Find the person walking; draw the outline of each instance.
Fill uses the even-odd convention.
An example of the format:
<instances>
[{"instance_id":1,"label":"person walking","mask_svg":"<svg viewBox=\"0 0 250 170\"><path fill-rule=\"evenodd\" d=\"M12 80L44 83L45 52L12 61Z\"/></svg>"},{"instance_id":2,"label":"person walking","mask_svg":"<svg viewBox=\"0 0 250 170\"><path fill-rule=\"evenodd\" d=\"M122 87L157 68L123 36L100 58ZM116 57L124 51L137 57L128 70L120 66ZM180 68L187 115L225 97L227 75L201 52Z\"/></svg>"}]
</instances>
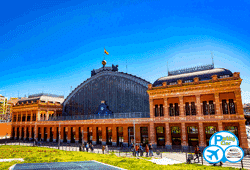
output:
<instances>
[{"instance_id":1,"label":"person walking","mask_svg":"<svg viewBox=\"0 0 250 170\"><path fill-rule=\"evenodd\" d=\"M106 145L106 153L110 152L108 150L108 145Z\"/></svg>"},{"instance_id":2,"label":"person walking","mask_svg":"<svg viewBox=\"0 0 250 170\"><path fill-rule=\"evenodd\" d=\"M149 156L153 156L153 147L151 143L149 145Z\"/></svg>"},{"instance_id":3,"label":"person walking","mask_svg":"<svg viewBox=\"0 0 250 170\"><path fill-rule=\"evenodd\" d=\"M148 155L149 151L149 147L147 143L145 149L146 153L146 157L150 156Z\"/></svg>"},{"instance_id":4,"label":"person walking","mask_svg":"<svg viewBox=\"0 0 250 170\"><path fill-rule=\"evenodd\" d=\"M137 158L139 155L139 147L137 143L135 146L135 151Z\"/></svg>"},{"instance_id":5,"label":"person walking","mask_svg":"<svg viewBox=\"0 0 250 170\"><path fill-rule=\"evenodd\" d=\"M142 157L143 155L143 144L141 143L139 147L140 156Z\"/></svg>"},{"instance_id":6,"label":"person walking","mask_svg":"<svg viewBox=\"0 0 250 170\"><path fill-rule=\"evenodd\" d=\"M198 164L199 162L199 155L200 151L198 146L197 144L195 148L195 152L196 158L195 157L194 162L197 158L198 160Z\"/></svg>"},{"instance_id":7,"label":"person walking","mask_svg":"<svg viewBox=\"0 0 250 170\"><path fill-rule=\"evenodd\" d=\"M105 148L104 144L102 147L102 152L104 155Z\"/></svg>"},{"instance_id":8,"label":"person walking","mask_svg":"<svg viewBox=\"0 0 250 170\"><path fill-rule=\"evenodd\" d=\"M88 152L89 147L89 143L87 143L86 146L86 151Z\"/></svg>"},{"instance_id":9,"label":"person walking","mask_svg":"<svg viewBox=\"0 0 250 170\"><path fill-rule=\"evenodd\" d=\"M90 149L93 154L93 144L90 144Z\"/></svg>"}]
</instances>

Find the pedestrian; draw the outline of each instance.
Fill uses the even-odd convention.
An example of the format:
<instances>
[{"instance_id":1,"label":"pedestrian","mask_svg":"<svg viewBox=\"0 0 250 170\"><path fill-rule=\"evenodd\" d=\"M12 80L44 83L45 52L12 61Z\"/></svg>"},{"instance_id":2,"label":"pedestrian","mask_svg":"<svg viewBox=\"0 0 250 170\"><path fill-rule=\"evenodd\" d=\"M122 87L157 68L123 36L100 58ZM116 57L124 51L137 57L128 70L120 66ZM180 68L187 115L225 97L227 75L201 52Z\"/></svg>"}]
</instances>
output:
<instances>
[{"instance_id":1,"label":"pedestrian","mask_svg":"<svg viewBox=\"0 0 250 170\"><path fill-rule=\"evenodd\" d=\"M89 143L87 143L86 146L86 151L88 152L89 147Z\"/></svg>"},{"instance_id":2,"label":"pedestrian","mask_svg":"<svg viewBox=\"0 0 250 170\"><path fill-rule=\"evenodd\" d=\"M149 145L149 156L153 156L153 147L151 143Z\"/></svg>"},{"instance_id":3,"label":"pedestrian","mask_svg":"<svg viewBox=\"0 0 250 170\"><path fill-rule=\"evenodd\" d=\"M143 144L141 143L139 147L140 155L142 158L143 154Z\"/></svg>"},{"instance_id":4,"label":"pedestrian","mask_svg":"<svg viewBox=\"0 0 250 170\"><path fill-rule=\"evenodd\" d=\"M108 147L108 145L106 145L105 150L106 148L106 153L108 153L109 152Z\"/></svg>"},{"instance_id":5,"label":"pedestrian","mask_svg":"<svg viewBox=\"0 0 250 170\"><path fill-rule=\"evenodd\" d=\"M146 153L146 157L150 156L148 155L149 151L149 147L147 143L145 149Z\"/></svg>"},{"instance_id":6,"label":"pedestrian","mask_svg":"<svg viewBox=\"0 0 250 170\"><path fill-rule=\"evenodd\" d=\"M197 144L195 148L195 152L196 158L195 157L194 162L197 158L198 160L198 164L199 162L199 155L200 151L198 146Z\"/></svg>"},{"instance_id":7,"label":"pedestrian","mask_svg":"<svg viewBox=\"0 0 250 170\"><path fill-rule=\"evenodd\" d=\"M85 145L83 141L82 146L82 151L84 151Z\"/></svg>"},{"instance_id":8,"label":"pedestrian","mask_svg":"<svg viewBox=\"0 0 250 170\"><path fill-rule=\"evenodd\" d=\"M94 149L93 145L92 143L90 146L90 147L92 154Z\"/></svg>"},{"instance_id":9,"label":"pedestrian","mask_svg":"<svg viewBox=\"0 0 250 170\"><path fill-rule=\"evenodd\" d=\"M104 155L105 148L104 144L102 147L102 152Z\"/></svg>"},{"instance_id":10,"label":"pedestrian","mask_svg":"<svg viewBox=\"0 0 250 170\"><path fill-rule=\"evenodd\" d=\"M135 151L137 158L139 155L139 147L137 143L135 146Z\"/></svg>"}]
</instances>

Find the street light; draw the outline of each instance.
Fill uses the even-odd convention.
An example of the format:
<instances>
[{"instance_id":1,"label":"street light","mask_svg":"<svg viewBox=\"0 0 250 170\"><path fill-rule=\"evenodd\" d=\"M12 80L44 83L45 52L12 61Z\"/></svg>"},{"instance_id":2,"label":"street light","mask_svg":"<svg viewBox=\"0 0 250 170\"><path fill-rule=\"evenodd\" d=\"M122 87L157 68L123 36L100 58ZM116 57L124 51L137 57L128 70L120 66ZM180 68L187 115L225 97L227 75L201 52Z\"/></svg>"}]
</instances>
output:
<instances>
[{"instance_id":1,"label":"street light","mask_svg":"<svg viewBox=\"0 0 250 170\"><path fill-rule=\"evenodd\" d=\"M60 126L61 122L59 122L59 134L58 145L58 149L60 149Z\"/></svg>"}]
</instances>

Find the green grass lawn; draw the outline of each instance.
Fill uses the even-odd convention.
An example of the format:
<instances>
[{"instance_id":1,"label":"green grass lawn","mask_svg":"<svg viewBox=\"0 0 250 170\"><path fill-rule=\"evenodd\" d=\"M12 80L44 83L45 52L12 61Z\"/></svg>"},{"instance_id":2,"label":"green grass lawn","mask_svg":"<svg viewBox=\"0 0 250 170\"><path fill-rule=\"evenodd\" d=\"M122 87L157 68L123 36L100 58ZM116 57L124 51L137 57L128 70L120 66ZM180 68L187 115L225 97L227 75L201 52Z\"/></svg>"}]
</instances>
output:
<instances>
[{"instance_id":1,"label":"green grass lawn","mask_svg":"<svg viewBox=\"0 0 250 170\"><path fill-rule=\"evenodd\" d=\"M141 169L156 170L161 169L159 170L172 169L170 170L177 169L203 169L210 170L215 169L232 170L237 168L227 168L221 167L205 166L193 164L189 164L165 165L158 165L146 160L133 158L119 157L113 154L105 154L107 155L99 154L82 152L72 151L63 151L55 149L37 147L17 146L8 146L0 146L0 159L13 158L24 158L25 162L12 161L14 162L0 162L0 169L2 170L7 169L11 166L17 163L29 163L58 162L62 162L81 161L94 160L112 165L126 169L135 169L133 170Z\"/></svg>"}]
</instances>

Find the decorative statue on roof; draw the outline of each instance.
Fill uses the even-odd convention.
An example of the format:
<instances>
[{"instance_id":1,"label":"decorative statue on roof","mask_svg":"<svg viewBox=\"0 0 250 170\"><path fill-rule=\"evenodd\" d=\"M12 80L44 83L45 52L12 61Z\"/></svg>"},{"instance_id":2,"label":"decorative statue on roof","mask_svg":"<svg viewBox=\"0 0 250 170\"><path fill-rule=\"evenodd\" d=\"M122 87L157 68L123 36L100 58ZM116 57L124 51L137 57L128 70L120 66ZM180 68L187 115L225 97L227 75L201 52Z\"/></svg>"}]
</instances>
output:
<instances>
[{"instance_id":1,"label":"decorative statue on roof","mask_svg":"<svg viewBox=\"0 0 250 170\"><path fill-rule=\"evenodd\" d=\"M114 66L112 63L112 71L118 71L118 65Z\"/></svg>"},{"instance_id":2,"label":"decorative statue on roof","mask_svg":"<svg viewBox=\"0 0 250 170\"><path fill-rule=\"evenodd\" d=\"M108 105L106 105L105 101L102 101L100 105L99 104L98 109L96 113L96 114L101 115L109 115L113 114L112 111L109 110Z\"/></svg>"},{"instance_id":3,"label":"decorative statue on roof","mask_svg":"<svg viewBox=\"0 0 250 170\"><path fill-rule=\"evenodd\" d=\"M96 73L94 68L91 72L91 76L94 76Z\"/></svg>"}]
</instances>

